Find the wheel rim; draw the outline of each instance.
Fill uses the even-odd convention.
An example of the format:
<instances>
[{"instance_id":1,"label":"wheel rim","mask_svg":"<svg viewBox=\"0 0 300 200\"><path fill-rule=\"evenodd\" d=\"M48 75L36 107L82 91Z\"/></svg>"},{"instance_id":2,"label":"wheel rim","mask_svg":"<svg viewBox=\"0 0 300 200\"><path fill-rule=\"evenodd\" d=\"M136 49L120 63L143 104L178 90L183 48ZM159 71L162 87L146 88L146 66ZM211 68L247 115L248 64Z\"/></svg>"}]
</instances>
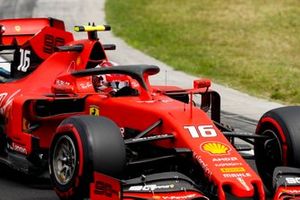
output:
<instances>
[{"instance_id":1,"label":"wheel rim","mask_svg":"<svg viewBox=\"0 0 300 200\"><path fill-rule=\"evenodd\" d=\"M68 184L72 179L74 175L76 166L77 159L75 146L73 141L69 136L65 135L60 137L56 143L54 148L52 161L53 169L55 177L56 180L59 184L64 185Z\"/></svg>"},{"instance_id":2,"label":"wheel rim","mask_svg":"<svg viewBox=\"0 0 300 200\"><path fill-rule=\"evenodd\" d=\"M282 149L279 138L277 136L274 131L270 130L266 130L263 134L264 135L271 135L270 139L267 139L264 143L264 147L265 153L267 158L274 163L281 162L282 162Z\"/></svg>"},{"instance_id":3,"label":"wheel rim","mask_svg":"<svg viewBox=\"0 0 300 200\"><path fill-rule=\"evenodd\" d=\"M281 143L275 131L271 129L267 129L262 132L262 135L265 135L270 137L266 140L260 143L259 147L257 152L254 153L258 154L259 159L257 160L256 164L259 169L261 177L264 178L267 182L265 183L268 188L268 189L272 189L272 182L273 172L276 166L278 166L282 165L283 161L283 155Z\"/></svg>"}]
</instances>

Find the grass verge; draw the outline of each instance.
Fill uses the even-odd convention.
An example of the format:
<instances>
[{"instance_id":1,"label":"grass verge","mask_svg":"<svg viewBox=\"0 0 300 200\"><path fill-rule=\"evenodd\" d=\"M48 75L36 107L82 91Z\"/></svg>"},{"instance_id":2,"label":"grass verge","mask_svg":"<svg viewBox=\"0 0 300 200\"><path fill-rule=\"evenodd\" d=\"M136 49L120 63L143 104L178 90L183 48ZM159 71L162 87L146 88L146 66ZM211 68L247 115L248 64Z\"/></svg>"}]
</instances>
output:
<instances>
[{"instance_id":1,"label":"grass verge","mask_svg":"<svg viewBox=\"0 0 300 200\"><path fill-rule=\"evenodd\" d=\"M300 1L294 0L268 0L264 1L258 0L249 1L245 0L218 0L212 1L206 0L109 0L106 3L106 15L108 23L112 25L114 33L136 48L172 66L176 69L195 75L209 77L214 81L257 96L292 104L300 104Z\"/></svg>"}]
</instances>

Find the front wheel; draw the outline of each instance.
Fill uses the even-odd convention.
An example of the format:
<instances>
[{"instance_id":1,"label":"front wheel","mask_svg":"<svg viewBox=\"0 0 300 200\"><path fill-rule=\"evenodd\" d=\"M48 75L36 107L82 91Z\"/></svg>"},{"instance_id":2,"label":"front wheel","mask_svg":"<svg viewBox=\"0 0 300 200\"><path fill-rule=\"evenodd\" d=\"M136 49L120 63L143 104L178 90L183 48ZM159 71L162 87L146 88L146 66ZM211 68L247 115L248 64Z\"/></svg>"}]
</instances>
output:
<instances>
[{"instance_id":1,"label":"front wheel","mask_svg":"<svg viewBox=\"0 0 300 200\"><path fill-rule=\"evenodd\" d=\"M256 131L256 134L267 136L267 139L256 139L254 145L255 160L258 172L268 190L272 192L273 190L272 182L273 180L273 172L276 167L281 166L287 166L300 167L300 159L299 155L300 151L300 106L290 106L276 109L269 111L263 115L259 121Z\"/></svg>"},{"instance_id":2,"label":"front wheel","mask_svg":"<svg viewBox=\"0 0 300 200\"><path fill-rule=\"evenodd\" d=\"M69 199L76 200L81 200L89 197L89 187L93 177L93 172L96 171L116 178L122 171L125 164L125 145L119 129L114 122L104 117L88 116L75 116L64 120L59 126L50 147L49 160L49 165L50 177L53 183L55 191L61 199L65 200Z\"/></svg>"}]
</instances>

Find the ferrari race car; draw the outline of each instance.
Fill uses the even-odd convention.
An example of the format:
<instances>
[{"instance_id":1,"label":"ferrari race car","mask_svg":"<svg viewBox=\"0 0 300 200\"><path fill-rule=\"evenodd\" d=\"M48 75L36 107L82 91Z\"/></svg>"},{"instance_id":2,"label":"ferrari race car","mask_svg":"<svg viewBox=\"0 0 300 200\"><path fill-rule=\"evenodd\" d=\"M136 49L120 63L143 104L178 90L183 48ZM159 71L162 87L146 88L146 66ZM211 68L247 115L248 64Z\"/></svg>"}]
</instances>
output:
<instances>
[{"instance_id":1,"label":"ferrari race car","mask_svg":"<svg viewBox=\"0 0 300 200\"><path fill-rule=\"evenodd\" d=\"M0 94L0 161L24 173L38 175L48 170L53 186L60 199L90 200L123 199L221 199L265 199L264 183L269 190L275 194L274 199L296 199L300 193L299 162L297 141L299 141L297 120L300 114L298 107L278 109L266 113L259 122L256 134L239 133L220 122L220 97L218 93L210 89L210 81L205 79L194 80L192 89L184 89L174 86L150 85L149 77L158 73L159 67L151 65L113 65L108 59L104 51L114 49L114 45L102 45L96 32L110 30L110 26L76 26L74 30L88 32L88 39L74 40L73 35L65 30L64 22L56 19L38 18L36 19L8 19L0 20L0 52L2 59ZM259 175L250 167L243 156L248 156L242 152L250 150L253 145ZM237 143L236 137L245 142Z\"/></svg>"}]
</instances>

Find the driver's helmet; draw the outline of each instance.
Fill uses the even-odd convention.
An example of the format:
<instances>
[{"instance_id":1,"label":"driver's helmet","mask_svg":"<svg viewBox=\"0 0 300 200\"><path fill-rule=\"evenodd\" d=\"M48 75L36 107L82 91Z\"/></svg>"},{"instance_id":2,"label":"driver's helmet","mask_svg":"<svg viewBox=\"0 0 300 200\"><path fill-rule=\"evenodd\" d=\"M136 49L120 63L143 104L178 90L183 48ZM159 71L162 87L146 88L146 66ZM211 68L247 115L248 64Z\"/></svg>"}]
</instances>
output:
<instances>
[{"instance_id":1,"label":"driver's helmet","mask_svg":"<svg viewBox=\"0 0 300 200\"><path fill-rule=\"evenodd\" d=\"M93 76L93 84L96 91L106 92L111 93L116 92L121 89L125 87L129 87L131 85L130 83L132 79L128 76L120 74L109 74L105 75L97 75ZM96 67L111 67L115 65L117 65L116 64L109 61L105 61L100 64Z\"/></svg>"}]
</instances>

